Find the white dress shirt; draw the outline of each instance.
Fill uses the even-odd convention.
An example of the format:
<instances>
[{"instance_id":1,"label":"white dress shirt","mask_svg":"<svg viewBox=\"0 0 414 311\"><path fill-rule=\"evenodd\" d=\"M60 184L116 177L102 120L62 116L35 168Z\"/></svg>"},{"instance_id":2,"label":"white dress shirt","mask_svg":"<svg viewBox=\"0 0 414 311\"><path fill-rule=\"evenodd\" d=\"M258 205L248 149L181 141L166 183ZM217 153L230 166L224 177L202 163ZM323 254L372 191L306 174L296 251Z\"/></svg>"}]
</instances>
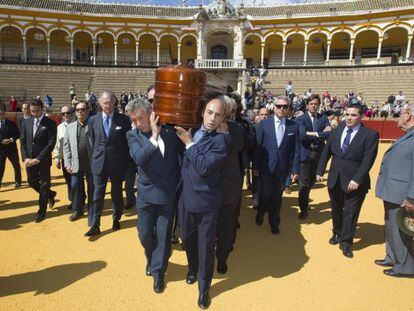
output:
<instances>
[{"instance_id":1,"label":"white dress shirt","mask_svg":"<svg viewBox=\"0 0 414 311\"><path fill-rule=\"evenodd\" d=\"M158 140L156 140L152 137L149 139L152 144L159 149L163 157L164 157L165 151L165 144L161 137L161 135L158 135Z\"/></svg>"},{"instance_id":2,"label":"white dress shirt","mask_svg":"<svg viewBox=\"0 0 414 311\"><path fill-rule=\"evenodd\" d=\"M275 130L277 142L278 148L281 144L284 136L286 120L285 118L280 119L276 116L274 116Z\"/></svg>"},{"instance_id":3,"label":"white dress shirt","mask_svg":"<svg viewBox=\"0 0 414 311\"><path fill-rule=\"evenodd\" d=\"M37 130L40 126L40 124L44 116L42 113L41 117L37 118L34 118L33 129L33 138L35 135ZM37 127L36 126L36 119L38 120Z\"/></svg>"},{"instance_id":4,"label":"white dress shirt","mask_svg":"<svg viewBox=\"0 0 414 311\"><path fill-rule=\"evenodd\" d=\"M361 126L361 124L359 124L359 125L351 129L354 131L352 131L350 140L349 144L350 144L357 133ZM347 134L347 130L350 128L347 126L345 126L344 130L343 130L341 138L341 142L340 146L342 146L344 141Z\"/></svg>"}]
</instances>

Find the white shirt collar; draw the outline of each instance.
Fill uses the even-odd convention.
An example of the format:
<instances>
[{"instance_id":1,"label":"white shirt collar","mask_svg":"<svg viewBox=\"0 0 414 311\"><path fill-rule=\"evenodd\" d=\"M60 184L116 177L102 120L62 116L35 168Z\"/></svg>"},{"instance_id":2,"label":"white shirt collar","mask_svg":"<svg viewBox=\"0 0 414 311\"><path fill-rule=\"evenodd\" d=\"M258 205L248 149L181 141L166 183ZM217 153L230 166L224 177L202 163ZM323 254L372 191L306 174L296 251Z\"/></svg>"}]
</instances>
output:
<instances>
[{"instance_id":1,"label":"white shirt collar","mask_svg":"<svg viewBox=\"0 0 414 311\"><path fill-rule=\"evenodd\" d=\"M105 119L105 117L110 116L108 117L112 120L113 119L114 111L108 115L103 112L102 113L102 118Z\"/></svg>"},{"instance_id":2,"label":"white shirt collar","mask_svg":"<svg viewBox=\"0 0 414 311\"><path fill-rule=\"evenodd\" d=\"M286 118L279 119L275 114L274 119L275 123L279 123L280 121L281 124L285 124L286 120Z\"/></svg>"},{"instance_id":3,"label":"white shirt collar","mask_svg":"<svg viewBox=\"0 0 414 311\"><path fill-rule=\"evenodd\" d=\"M36 120L37 119L39 124L40 124L40 123L42 120L44 116L44 114L42 114L39 118L33 118Z\"/></svg>"}]
</instances>

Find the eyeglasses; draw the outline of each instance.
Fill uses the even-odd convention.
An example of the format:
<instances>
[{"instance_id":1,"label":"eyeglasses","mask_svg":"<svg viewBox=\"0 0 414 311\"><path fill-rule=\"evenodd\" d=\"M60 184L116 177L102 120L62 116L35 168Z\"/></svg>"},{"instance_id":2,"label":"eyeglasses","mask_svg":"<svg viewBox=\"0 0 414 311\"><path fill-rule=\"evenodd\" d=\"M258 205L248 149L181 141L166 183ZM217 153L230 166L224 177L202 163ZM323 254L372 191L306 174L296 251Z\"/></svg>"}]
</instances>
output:
<instances>
[{"instance_id":1,"label":"eyeglasses","mask_svg":"<svg viewBox=\"0 0 414 311\"><path fill-rule=\"evenodd\" d=\"M72 115L72 112L63 112L60 114L65 115Z\"/></svg>"},{"instance_id":2,"label":"eyeglasses","mask_svg":"<svg viewBox=\"0 0 414 311\"><path fill-rule=\"evenodd\" d=\"M86 110L86 108L78 108L77 107L76 112L85 112Z\"/></svg>"},{"instance_id":3,"label":"eyeglasses","mask_svg":"<svg viewBox=\"0 0 414 311\"><path fill-rule=\"evenodd\" d=\"M289 105L275 105L276 108L281 109L287 110L289 107Z\"/></svg>"}]
</instances>

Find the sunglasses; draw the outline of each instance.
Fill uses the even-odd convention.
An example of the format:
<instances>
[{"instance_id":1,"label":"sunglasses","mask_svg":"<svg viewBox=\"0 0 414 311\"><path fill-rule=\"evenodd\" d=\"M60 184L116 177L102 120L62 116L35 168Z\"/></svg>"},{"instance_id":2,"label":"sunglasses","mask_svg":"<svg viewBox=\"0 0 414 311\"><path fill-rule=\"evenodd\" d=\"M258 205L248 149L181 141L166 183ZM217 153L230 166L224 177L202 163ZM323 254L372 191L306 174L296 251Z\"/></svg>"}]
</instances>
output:
<instances>
[{"instance_id":1,"label":"sunglasses","mask_svg":"<svg viewBox=\"0 0 414 311\"><path fill-rule=\"evenodd\" d=\"M289 107L289 105L275 105L276 108L281 109L287 110Z\"/></svg>"},{"instance_id":2,"label":"sunglasses","mask_svg":"<svg viewBox=\"0 0 414 311\"><path fill-rule=\"evenodd\" d=\"M86 108L78 108L77 107L76 112L85 112L86 110Z\"/></svg>"},{"instance_id":3,"label":"sunglasses","mask_svg":"<svg viewBox=\"0 0 414 311\"><path fill-rule=\"evenodd\" d=\"M63 112L60 114L65 115L72 115L72 112Z\"/></svg>"}]
</instances>

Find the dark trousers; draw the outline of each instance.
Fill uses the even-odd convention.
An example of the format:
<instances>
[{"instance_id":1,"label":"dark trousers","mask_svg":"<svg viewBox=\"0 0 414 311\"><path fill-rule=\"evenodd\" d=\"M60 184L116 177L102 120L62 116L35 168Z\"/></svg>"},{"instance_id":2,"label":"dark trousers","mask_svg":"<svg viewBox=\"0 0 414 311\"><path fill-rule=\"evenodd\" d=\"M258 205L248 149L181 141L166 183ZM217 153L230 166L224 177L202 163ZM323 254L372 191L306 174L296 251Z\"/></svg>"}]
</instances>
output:
<instances>
[{"instance_id":1,"label":"dark trousers","mask_svg":"<svg viewBox=\"0 0 414 311\"><path fill-rule=\"evenodd\" d=\"M138 235L141 243L144 248L147 261L150 265L151 273L155 280L163 279L166 270L171 249L171 235L174 212L174 204L158 205L149 203L142 200L138 196L136 205L138 217L137 230L138 228Z\"/></svg>"},{"instance_id":2,"label":"dark trousers","mask_svg":"<svg viewBox=\"0 0 414 311\"><path fill-rule=\"evenodd\" d=\"M50 166L49 162L40 162L39 164L31 167L26 168L28 179L29 186L37 192L39 193L39 206L38 215L43 217L46 213L48 200L52 196L52 192L50 189L51 183L51 179Z\"/></svg>"},{"instance_id":3,"label":"dark trousers","mask_svg":"<svg viewBox=\"0 0 414 311\"><path fill-rule=\"evenodd\" d=\"M332 189L328 189L331 202L331 212L333 224L333 232L338 235L340 243L344 245L349 246L353 244L353 240L360 211L367 192L366 186L361 185L357 190L347 193L343 191L340 185L339 176L335 185Z\"/></svg>"},{"instance_id":4,"label":"dark trousers","mask_svg":"<svg viewBox=\"0 0 414 311\"><path fill-rule=\"evenodd\" d=\"M400 205L384 201L385 215L385 226L386 248L386 252L385 261L393 265L393 271L400 274L407 274L414 275L414 240L399 230L396 219L398 210L400 209Z\"/></svg>"},{"instance_id":5,"label":"dark trousers","mask_svg":"<svg viewBox=\"0 0 414 311\"><path fill-rule=\"evenodd\" d=\"M316 151L310 151L308 159L304 162L301 162L300 166L299 185L299 205L301 212L307 214L309 207L309 197L310 191L315 182L316 178L316 171L318 164L318 162L321 154Z\"/></svg>"},{"instance_id":6,"label":"dark trousers","mask_svg":"<svg viewBox=\"0 0 414 311\"><path fill-rule=\"evenodd\" d=\"M87 188L87 192L88 206L92 205L94 191L93 182L93 178L91 173L89 169L89 171L79 171L71 175L71 188L72 208L73 212L79 214L84 214L85 198L85 185L84 180L86 179Z\"/></svg>"},{"instance_id":7,"label":"dark trousers","mask_svg":"<svg viewBox=\"0 0 414 311\"><path fill-rule=\"evenodd\" d=\"M135 184L137 171L135 166L131 167L129 167L126 173L125 178L125 183L126 201L126 205L132 206L135 205L136 200L135 191Z\"/></svg>"},{"instance_id":8,"label":"dark trousers","mask_svg":"<svg viewBox=\"0 0 414 311\"><path fill-rule=\"evenodd\" d=\"M237 208L240 202L238 198L235 202L225 205L221 206L219 212L217 228L217 236L216 257L219 262L226 262L228 258L231 251L234 240L236 230L237 218Z\"/></svg>"},{"instance_id":9,"label":"dark trousers","mask_svg":"<svg viewBox=\"0 0 414 311\"><path fill-rule=\"evenodd\" d=\"M9 160L12 164L14 170L15 180L16 183L21 183L21 169L18 154L18 152L16 148L12 148L1 151L0 152L0 186L1 184L3 179L5 168L6 159L10 159Z\"/></svg>"},{"instance_id":10,"label":"dark trousers","mask_svg":"<svg viewBox=\"0 0 414 311\"><path fill-rule=\"evenodd\" d=\"M72 201L72 197L71 182L71 175L67 170L65 166L64 160L62 158L61 163L61 167L65 181L67 185L67 189L68 197L69 201Z\"/></svg>"},{"instance_id":11,"label":"dark trousers","mask_svg":"<svg viewBox=\"0 0 414 311\"><path fill-rule=\"evenodd\" d=\"M186 210L181 201L179 202L179 216L181 240L182 240L186 252L189 269L189 273L193 274L197 273L199 292L201 294L206 294L210 289L212 279L214 271L214 253L215 255L214 245L216 234L217 221L219 210L217 209L207 213L196 213Z\"/></svg>"},{"instance_id":12,"label":"dark trousers","mask_svg":"<svg viewBox=\"0 0 414 311\"><path fill-rule=\"evenodd\" d=\"M268 214L269 225L273 228L279 227L280 221L280 212L282 204L282 196L284 187L285 179L280 176L278 172L273 173L275 174L267 174L260 177L260 196L258 209L258 213L264 214L267 210Z\"/></svg>"},{"instance_id":13,"label":"dark trousers","mask_svg":"<svg viewBox=\"0 0 414 311\"><path fill-rule=\"evenodd\" d=\"M104 173L105 174L99 175L93 175L93 188L94 186L93 203L89 208L88 219L88 223L90 227L100 227L100 220L102 213L104 205L104 199L106 190L106 186L109 178L111 179L111 193L113 213L113 221L119 221L122 215L123 207L122 189L122 185L123 179L119 176L115 177L111 177Z\"/></svg>"}]
</instances>

